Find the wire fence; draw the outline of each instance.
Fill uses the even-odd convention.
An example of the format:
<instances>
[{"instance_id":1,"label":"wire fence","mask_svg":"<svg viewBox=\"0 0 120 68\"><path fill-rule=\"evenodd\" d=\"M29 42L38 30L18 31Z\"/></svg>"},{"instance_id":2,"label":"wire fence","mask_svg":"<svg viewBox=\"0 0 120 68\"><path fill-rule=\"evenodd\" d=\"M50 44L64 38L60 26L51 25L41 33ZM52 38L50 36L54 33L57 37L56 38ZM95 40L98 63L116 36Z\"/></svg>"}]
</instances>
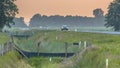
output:
<instances>
[{"instance_id":1,"label":"wire fence","mask_svg":"<svg viewBox=\"0 0 120 68\"><path fill-rule=\"evenodd\" d=\"M5 43L0 45L0 56L2 56L6 53L12 50L13 50L13 45L12 47L13 44L9 42Z\"/></svg>"},{"instance_id":2,"label":"wire fence","mask_svg":"<svg viewBox=\"0 0 120 68\"><path fill-rule=\"evenodd\" d=\"M17 46L14 44L10 42L6 43L3 43L5 44L0 45L0 55L2 56L6 53L14 49L16 49L19 53L25 57L31 57L35 56L33 57L38 56L51 57L67 57L72 56L76 53L69 53L68 50L68 44L66 41L65 45L65 49L64 47L65 51L64 53L41 53L38 48L37 52L29 52L22 50ZM85 41L84 43L84 47L83 48L79 46L82 44L80 43L72 43L76 46L78 46L81 48L79 52L83 50L84 49L85 49L91 45L86 43L88 42ZM40 44L39 45L40 47Z\"/></svg>"}]
</instances>

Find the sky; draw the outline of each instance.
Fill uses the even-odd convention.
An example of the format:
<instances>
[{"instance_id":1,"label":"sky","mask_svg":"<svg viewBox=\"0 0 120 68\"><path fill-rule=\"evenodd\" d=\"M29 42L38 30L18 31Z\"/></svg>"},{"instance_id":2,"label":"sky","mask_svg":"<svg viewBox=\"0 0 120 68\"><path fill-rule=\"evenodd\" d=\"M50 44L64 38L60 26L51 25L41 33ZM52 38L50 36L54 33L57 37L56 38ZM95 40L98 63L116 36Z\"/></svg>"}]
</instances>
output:
<instances>
[{"instance_id":1,"label":"sky","mask_svg":"<svg viewBox=\"0 0 120 68\"><path fill-rule=\"evenodd\" d=\"M101 8L104 12L104 14L106 14L108 9L107 9L110 3L111 2L114 0L18 0L15 2L18 7L19 11L19 15L18 13L16 17L24 17L25 22L29 22L29 21L34 14L38 13L42 15L48 15L46 16L55 15L60 15L64 16L69 15L76 16L76 15L80 16L84 16L93 17L93 10L97 8Z\"/></svg>"}]
</instances>

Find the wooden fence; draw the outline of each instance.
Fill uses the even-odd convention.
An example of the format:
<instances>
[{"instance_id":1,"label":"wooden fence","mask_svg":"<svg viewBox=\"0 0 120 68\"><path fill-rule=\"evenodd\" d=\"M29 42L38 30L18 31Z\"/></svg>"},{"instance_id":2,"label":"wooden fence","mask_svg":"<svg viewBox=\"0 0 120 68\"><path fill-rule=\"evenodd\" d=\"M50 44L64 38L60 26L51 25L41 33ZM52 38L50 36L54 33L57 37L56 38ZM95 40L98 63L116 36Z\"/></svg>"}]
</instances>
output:
<instances>
[{"instance_id":1,"label":"wooden fence","mask_svg":"<svg viewBox=\"0 0 120 68\"><path fill-rule=\"evenodd\" d=\"M38 52L29 52L21 50L19 47L14 44L10 42L6 43L5 43L1 45L0 46L0 54L1 56L10 51L14 49L20 53L22 55L27 58L32 57L38 56L49 57L69 57L74 55L76 53L68 53L68 44L69 43L65 42L65 53L40 53L39 49L38 48ZM85 50L88 46L87 47L87 42L84 42L84 48ZM37 45L40 46L40 43Z\"/></svg>"},{"instance_id":2,"label":"wooden fence","mask_svg":"<svg viewBox=\"0 0 120 68\"><path fill-rule=\"evenodd\" d=\"M0 55L2 56L6 53L12 50L13 50L13 48L12 43L8 42L8 43L1 44L0 47Z\"/></svg>"}]
</instances>

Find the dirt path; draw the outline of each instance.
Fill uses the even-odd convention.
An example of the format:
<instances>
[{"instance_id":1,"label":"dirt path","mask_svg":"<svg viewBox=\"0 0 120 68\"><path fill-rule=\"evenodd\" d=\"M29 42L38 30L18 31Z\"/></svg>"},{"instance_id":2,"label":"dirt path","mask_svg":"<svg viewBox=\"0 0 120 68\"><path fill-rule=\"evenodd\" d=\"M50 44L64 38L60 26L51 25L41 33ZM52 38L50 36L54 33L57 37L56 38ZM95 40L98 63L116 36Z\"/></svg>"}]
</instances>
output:
<instances>
[{"instance_id":1,"label":"dirt path","mask_svg":"<svg viewBox=\"0 0 120 68\"><path fill-rule=\"evenodd\" d=\"M61 68L74 68L77 63L79 62L82 57L84 53L87 49L91 48L92 47L87 47L87 48L82 50L78 53L72 57L66 59L62 62L60 64Z\"/></svg>"}]
</instances>

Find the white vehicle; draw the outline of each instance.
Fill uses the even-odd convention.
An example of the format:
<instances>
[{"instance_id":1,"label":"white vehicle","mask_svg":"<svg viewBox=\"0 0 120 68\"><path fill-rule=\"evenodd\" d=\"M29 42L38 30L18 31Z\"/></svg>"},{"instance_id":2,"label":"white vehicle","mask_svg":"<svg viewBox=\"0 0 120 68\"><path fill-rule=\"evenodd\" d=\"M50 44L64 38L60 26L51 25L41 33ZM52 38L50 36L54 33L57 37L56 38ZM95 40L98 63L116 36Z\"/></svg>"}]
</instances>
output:
<instances>
[{"instance_id":1,"label":"white vehicle","mask_svg":"<svg viewBox=\"0 0 120 68\"><path fill-rule=\"evenodd\" d=\"M62 32L64 30L68 30L68 26L67 25L63 25L61 28Z\"/></svg>"}]
</instances>

